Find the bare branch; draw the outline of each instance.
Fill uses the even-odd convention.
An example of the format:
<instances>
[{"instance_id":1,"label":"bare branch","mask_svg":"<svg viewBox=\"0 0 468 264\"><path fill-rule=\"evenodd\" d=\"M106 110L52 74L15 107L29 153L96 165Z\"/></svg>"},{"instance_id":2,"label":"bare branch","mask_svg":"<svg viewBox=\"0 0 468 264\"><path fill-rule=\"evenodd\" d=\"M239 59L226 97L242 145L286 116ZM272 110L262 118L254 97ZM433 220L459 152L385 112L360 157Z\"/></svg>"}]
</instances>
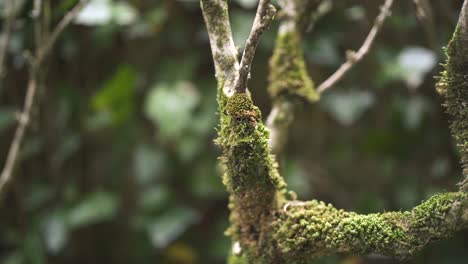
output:
<instances>
[{"instance_id":1,"label":"bare branch","mask_svg":"<svg viewBox=\"0 0 468 264\"><path fill-rule=\"evenodd\" d=\"M12 179L15 167L19 156L19 152L29 123L37 91L38 81L38 71L40 68L42 63L52 48L58 38L65 29L73 20L78 14L81 9L89 0L80 0L80 2L76 5L67 13L57 25L48 39L45 41L43 46L37 47L36 57L32 58L29 78L25 100L22 112L19 115L19 123L14 135L14 137L10 146L4 167L0 176L0 194L3 192L8 184Z\"/></svg>"},{"instance_id":2,"label":"bare branch","mask_svg":"<svg viewBox=\"0 0 468 264\"><path fill-rule=\"evenodd\" d=\"M210 45L212 50L212 54L215 67L216 76L218 83L223 84L224 93L231 96L234 92L233 88L235 80L238 78L239 65L237 57L238 53L233 40L229 18L227 0L200 0L201 6L210 41Z\"/></svg>"},{"instance_id":3,"label":"bare branch","mask_svg":"<svg viewBox=\"0 0 468 264\"><path fill-rule=\"evenodd\" d=\"M236 92L241 93L245 92L247 88L248 77L251 70L251 66L256 50L258 44L261 36L264 32L270 25L273 20L276 13L275 7L269 4L271 0L260 0L258 6L256 15L251 32L247 40L243 55L241 60L239 72L239 76L237 81L235 87Z\"/></svg>"},{"instance_id":4,"label":"bare branch","mask_svg":"<svg viewBox=\"0 0 468 264\"><path fill-rule=\"evenodd\" d=\"M381 8L381 12L380 13L375 20L374 24L364 42L360 49L356 52L350 52L347 57L347 61L333 74L325 81L317 87L318 93L322 93L333 86L343 78L346 73L368 53L373 43L385 20L391 13L390 11L394 1L392 0L386 0L384 4Z\"/></svg>"}]
</instances>

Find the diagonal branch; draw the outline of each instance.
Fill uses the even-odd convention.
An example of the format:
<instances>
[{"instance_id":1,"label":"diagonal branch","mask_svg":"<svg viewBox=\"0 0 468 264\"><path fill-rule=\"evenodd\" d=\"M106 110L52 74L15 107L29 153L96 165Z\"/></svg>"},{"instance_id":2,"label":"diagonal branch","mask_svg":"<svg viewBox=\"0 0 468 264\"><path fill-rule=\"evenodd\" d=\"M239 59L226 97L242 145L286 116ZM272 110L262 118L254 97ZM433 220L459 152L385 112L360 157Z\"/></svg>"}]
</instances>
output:
<instances>
[{"instance_id":1,"label":"diagonal branch","mask_svg":"<svg viewBox=\"0 0 468 264\"><path fill-rule=\"evenodd\" d=\"M236 92L241 93L246 92L248 79L251 70L251 66L256 50L258 44L261 36L270 25L273 20L276 13L275 7L269 4L270 0L260 0L258 6L256 15L251 32L247 40L243 55L241 60L238 79L235 85Z\"/></svg>"},{"instance_id":2,"label":"diagonal branch","mask_svg":"<svg viewBox=\"0 0 468 264\"><path fill-rule=\"evenodd\" d=\"M361 61L364 56L368 53L373 44L376 37L383 25L386 19L391 13L390 11L394 1L392 0L386 0L384 4L381 8L381 12L380 13L375 20L374 24L364 42L360 49L356 52L351 52L347 56L347 61L333 74L325 81L317 87L318 93L322 93L333 86L342 79L347 72L356 64Z\"/></svg>"},{"instance_id":3,"label":"diagonal branch","mask_svg":"<svg viewBox=\"0 0 468 264\"><path fill-rule=\"evenodd\" d=\"M18 159L21 146L30 121L31 114L36 97L38 82L38 72L44 60L51 50L58 38L65 29L73 20L88 1L89 0L80 0L80 2L71 9L62 19L57 25L48 39L44 43L42 46L36 48L36 56L31 59L30 77L28 83L24 105L22 110L18 117L19 122L9 149L4 167L0 176L0 194L3 193L7 185L11 182Z\"/></svg>"}]
</instances>

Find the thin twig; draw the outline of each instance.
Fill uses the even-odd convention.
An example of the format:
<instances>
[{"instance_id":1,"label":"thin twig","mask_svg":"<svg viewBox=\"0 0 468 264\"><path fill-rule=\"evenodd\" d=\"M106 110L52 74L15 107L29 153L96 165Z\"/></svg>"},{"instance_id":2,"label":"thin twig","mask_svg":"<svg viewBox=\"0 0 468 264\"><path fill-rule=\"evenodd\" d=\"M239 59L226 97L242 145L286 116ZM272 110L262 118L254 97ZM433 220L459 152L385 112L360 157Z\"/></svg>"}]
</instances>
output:
<instances>
[{"instance_id":1,"label":"thin twig","mask_svg":"<svg viewBox=\"0 0 468 264\"><path fill-rule=\"evenodd\" d=\"M258 44L261 36L264 32L270 25L273 20L276 13L275 7L269 4L271 0L260 0L258 6L257 11L253 25L244 50L240 65L239 76L237 81L235 87L236 92L241 93L245 92L247 88L248 77L251 70L251 66L256 50Z\"/></svg>"},{"instance_id":2,"label":"thin twig","mask_svg":"<svg viewBox=\"0 0 468 264\"><path fill-rule=\"evenodd\" d=\"M368 53L378 33L382 27L386 18L390 15L390 11L394 1L392 0L386 0L384 4L381 8L380 14L376 18L373 26L360 49L356 52L351 52L347 57L347 61L333 74L325 81L317 87L318 93L322 93L333 86L344 77L345 74Z\"/></svg>"},{"instance_id":3,"label":"thin twig","mask_svg":"<svg viewBox=\"0 0 468 264\"><path fill-rule=\"evenodd\" d=\"M41 67L42 63L48 54L58 38L65 29L73 20L88 1L89 0L81 0L75 7L67 13L57 25L48 39L45 41L43 46L37 47L36 57L32 58L29 78L25 100L22 112L18 116L19 123L15 132L14 137L10 146L5 164L2 172L0 176L0 195L4 190L10 181L11 182L15 167L19 156L19 152L28 126L30 121L31 114L35 100L35 96L37 92L38 80L38 71Z\"/></svg>"},{"instance_id":4,"label":"thin twig","mask_svg":"<svg viewBox=\"0 0 468 264\"><path fill-rule=\"evenodd\" d=\"M78 14L84 6L89 0L80 0L80 2L73 7L62 19L57 25L54 29L50 35L50 36L46 41L44 45L38 50L37 59L43 60L50 51L50 50L53 46L57 40L58 38L69 25L77 16Z\"/></svg>"}]
</instances>

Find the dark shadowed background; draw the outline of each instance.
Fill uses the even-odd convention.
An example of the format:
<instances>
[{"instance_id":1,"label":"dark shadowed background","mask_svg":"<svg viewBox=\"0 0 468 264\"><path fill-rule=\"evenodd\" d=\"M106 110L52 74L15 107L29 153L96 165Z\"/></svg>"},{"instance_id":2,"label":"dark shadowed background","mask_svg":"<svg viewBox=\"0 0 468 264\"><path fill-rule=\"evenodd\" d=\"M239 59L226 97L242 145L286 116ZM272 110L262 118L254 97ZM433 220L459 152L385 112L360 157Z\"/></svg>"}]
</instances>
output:
<instances>
[{"instance_id":1,"label":"dark shadowed background","mask_svg":"<svg viewBox=\"0 0 468 264\"><path fill-rule=\"evenodd\" d=\"M219 151L213 144L217 122L215 94L216 87L208 39L197 0L92 0L58 41L41 72L41 82L38 99L13 182L0 203L0 262L5 264L82 263L224 263L231 241L222 234L228 226L227 194L221 182L217 159ZM455 189L461 175L458 155L448 129L448 120L434 87L443 57L443 47L451 36L462 1L430 0L432 10L419 20L414 1L396 1L394 13L387 21L370 54L348 74L344 80L325 94L319 103L301 107L284 155L279 158L282 173L301 199L319 199L334 203L337 207L364 213L409 209L435 193ZM304 42L309 71L317 84L323 81L344 61L347 49L359 49L384 1L368 0L334 0L322 6L322 16ZM23 103L28 75L24 51L33 48L33 0L17 0L21 8L9 42L6 63L7 73L0 81L0 163L2 167L16 126L15 113ZM468 232L464 231L450 240L434 244L407 262L380 257L331 256L315 262L335 264L382 263L468 263ZM254 64L250 86L254 100L266 116L272 104L267 93L268 61L274 44L277 22L262 38ZM230 11L236 45L242 47L251 27L257 0L231 0ZM57 22L76 0L50 1L51 23ZM3 25L5 12L0 1Z\"/></svg>"}]
</instances>

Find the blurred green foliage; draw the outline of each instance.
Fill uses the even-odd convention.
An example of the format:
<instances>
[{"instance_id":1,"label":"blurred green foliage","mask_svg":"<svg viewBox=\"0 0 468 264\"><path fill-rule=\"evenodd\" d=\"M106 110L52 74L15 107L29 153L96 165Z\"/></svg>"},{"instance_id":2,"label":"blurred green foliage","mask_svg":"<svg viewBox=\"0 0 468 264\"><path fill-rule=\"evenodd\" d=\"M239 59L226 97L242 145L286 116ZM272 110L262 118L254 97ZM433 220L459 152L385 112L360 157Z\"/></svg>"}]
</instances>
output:
<instances>
[{"instance_id":1,"label":"blurred green foliage","mask_svg":"<svg viewBox=\"0 0 468 264\"><path fill-rule=\"evenodd\" d=\"M93 0L58 42L44 70L38 104L34 111L33 122L24 145L15 181L1 203L0 220L0 261L7 264L52 263L224 263L231 243L223 234L228 225L227 195L221 182L217 159L219 152L213 145L217 120L213 69L208 41L197 0ZM370 55L316 105L304 105L291 131L291 137L285 154L279 157L281 169L292 189L297 191L302 199L316 198L335 203L337 207L364 213L388 210L408 209L436 192L454 189L461 176L457 153L447 128L447 117L434 88L434 77L440 69L436 64L443 61L441 48L450 36L461 1L433 0L435 44L416 17L412 1L397 1L395 9ZM317 84L339 67L348 49L357 49L366 35L378 10L381 1L330 1L304 43L309 71ZM7 75L0 83L0 159L3 163L15 126L15 111L22 106L28 73L23 51L34 47L32 32L34 23L30 15L33 0L18 1L21 8L8 48ZM468 258L468 235L465 231L450 241L438 243L407 262L378 257L334 256L316 261L317 263L465 263ZM273 47L277 22L262 39L253 67L251 86L254 100L266 115L271 103L266 94L267 62ZM235 41L240 50L250 29L257 0L230 0ZM76 1L51 1L52 22L56 22ZM3 0L0 9L4 14Z\"/></svg>"}]
</instances>

